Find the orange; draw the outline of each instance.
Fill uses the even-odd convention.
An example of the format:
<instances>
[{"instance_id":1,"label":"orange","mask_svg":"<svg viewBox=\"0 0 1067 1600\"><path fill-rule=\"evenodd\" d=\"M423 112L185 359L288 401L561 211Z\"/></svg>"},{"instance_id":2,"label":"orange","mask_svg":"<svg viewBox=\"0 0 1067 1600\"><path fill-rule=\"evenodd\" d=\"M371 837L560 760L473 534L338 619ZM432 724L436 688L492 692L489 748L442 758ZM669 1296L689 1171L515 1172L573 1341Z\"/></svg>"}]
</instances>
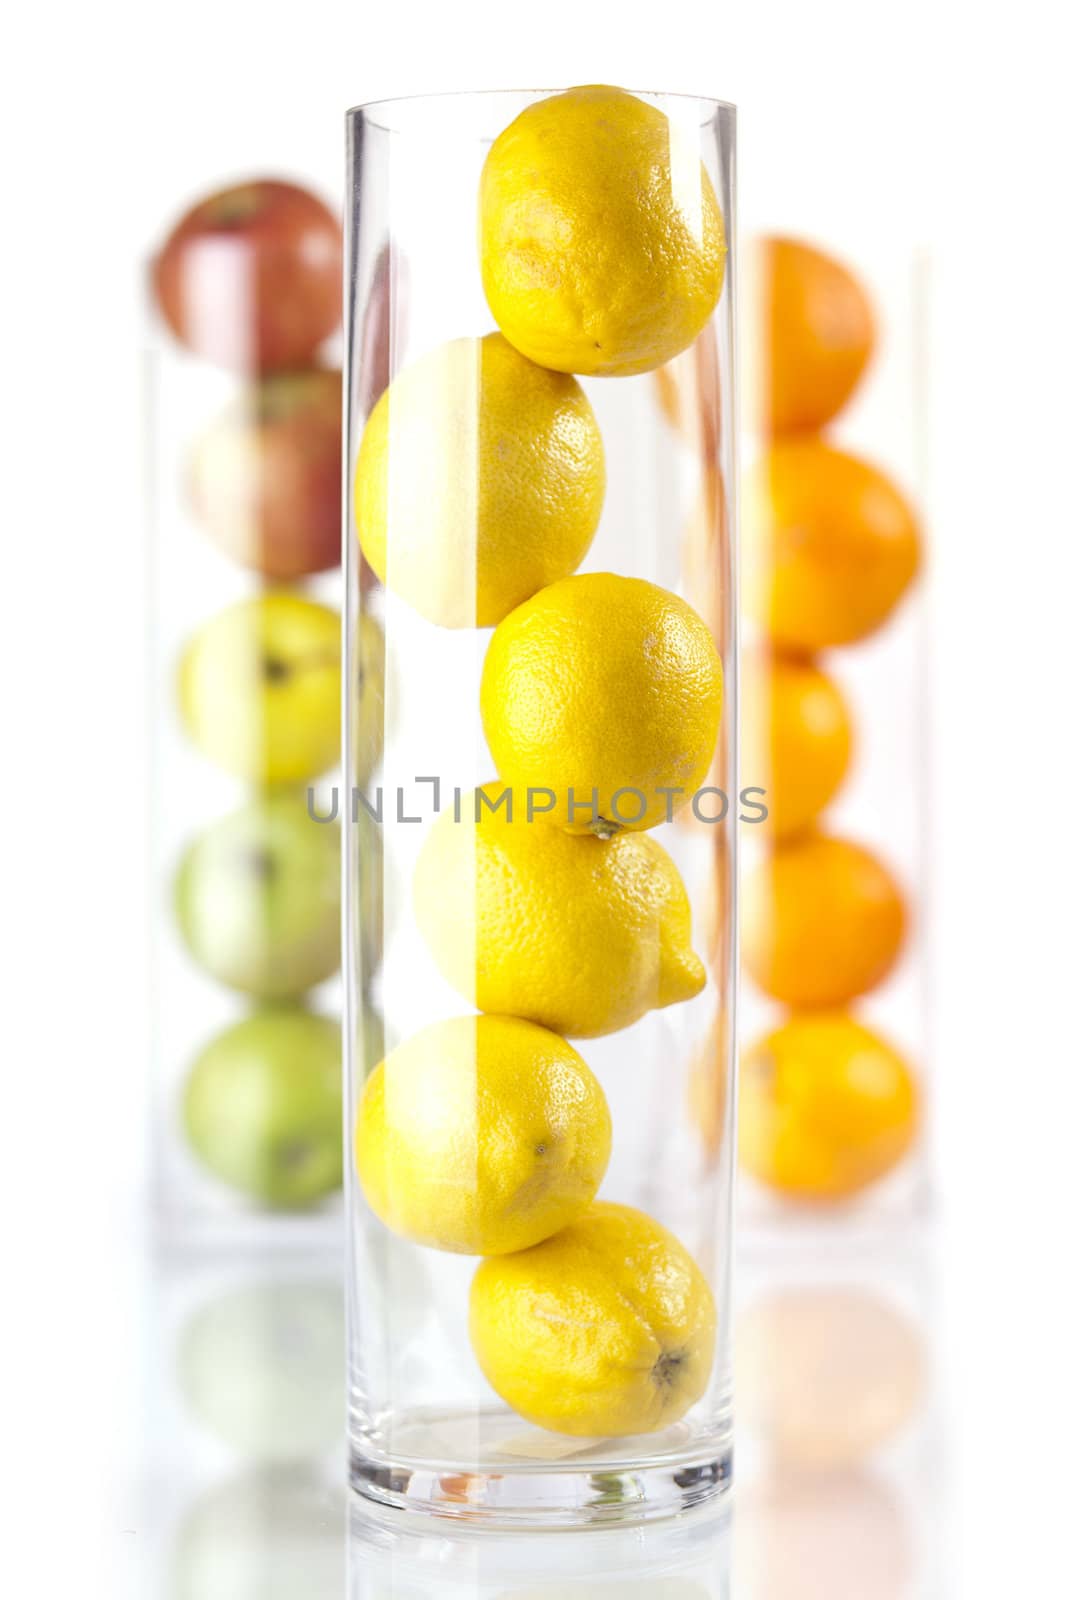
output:
<instances>
[{"instance_id":1,"label":"orange","mask_svg":"<svg viewBox=\"0 0 1067 1600\"><path fill-rule=\"evenodd\" d=\"M821 428L842 409L856 388L870 360L875 341L875 317L869 297L858 279L841 263L817 249L794 239L769 237L756 244L755 280L760 287L755 350L757 368L754 379L763 426L775 433Z\"/></svg>"},{"instance_id":2,"label":"orange","mask_svg":"<svg viewBox=\"0 0 1067 1600\"><path fill-rule=\"evenodd\" d=\"M839 1005L872 989L892 970L905 940L906 908L902 893L887 868L868 850L845 839L816 833L777 845L747 876L740 894L740 953L748 977L772 998L801 1010Z\"/></svg>"},{"instance_id":3,"label":"orange","mask_svg":"<svg viewBox=\"0 0 1067 1600\"><path fill-rule=\"evenodd\" d=\"M739 1157L744 1170L785 1194L811 1201L833 1201L851 1196L888 1173L911 1148L919 1121L919 1097L914 1077L906 1062L886 1040L842 1011L793 1017L742 1053L739 1080Z\"/></svg>"},{"instance_id":4,"label":"orange","mask_svg":"<svg viewBox=\"0 0 1067 1600\"><path fill-rule=\"evenodd\" d=\"M847 774L852 748L852 729L848 706L840 689L824 670L803 659L771 656L754 650L743 658L741 697L743 711L742 746L745 784L766 789L767 828L778 839L807 829L837 793Z\"/></svg>"},{"instance_id":5,"label":"orange","mask_svg":"<svg viewBox=\"0 0 1067 1600\"><path fill-rule=\"evenodd\" d=\"M741 594L743 609L781 648L810 651L862 640L886 622L915 577L920 562L920 535L911 507L886 476L871 465L810 435L775 442L750 470L742 495Z\"/></svg>"}]
</instances>

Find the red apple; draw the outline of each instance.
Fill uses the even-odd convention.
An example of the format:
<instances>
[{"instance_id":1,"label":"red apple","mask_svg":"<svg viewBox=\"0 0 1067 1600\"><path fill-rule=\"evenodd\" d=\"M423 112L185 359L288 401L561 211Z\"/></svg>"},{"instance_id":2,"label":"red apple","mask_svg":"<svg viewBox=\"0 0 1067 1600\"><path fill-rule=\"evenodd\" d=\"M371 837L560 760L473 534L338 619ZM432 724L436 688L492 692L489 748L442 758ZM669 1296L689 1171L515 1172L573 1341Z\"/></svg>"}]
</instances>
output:
<instances>
[{"instance_id":1,"label":"red apple","mask_svg":"<svg viewBox=\"0 0 1067 1600\"><path fill-rule=\"evenodd\" d=\"M342 310L343 256L341 224L317 197L292 183L262 178L216 193L193 207L170 234L153 265L154 289L161 311L176 337L195 353L215 363L243 372L262 373L307 366L323 341L339 326Z\"/></svg>"},{"instance_id":2,"label":"red apple","mask_svg":"<svg viewBox=\"0 0 1067 1600\"><path fill-rule=\"evenodd\" d=\"M271 375L257 383L204 434L194 447L190 463L189 490L192 509L216 543L234 560L272 580L290 580L337 566L342 558L342 378L336 370Z\"/></svg>"}]
</instances>

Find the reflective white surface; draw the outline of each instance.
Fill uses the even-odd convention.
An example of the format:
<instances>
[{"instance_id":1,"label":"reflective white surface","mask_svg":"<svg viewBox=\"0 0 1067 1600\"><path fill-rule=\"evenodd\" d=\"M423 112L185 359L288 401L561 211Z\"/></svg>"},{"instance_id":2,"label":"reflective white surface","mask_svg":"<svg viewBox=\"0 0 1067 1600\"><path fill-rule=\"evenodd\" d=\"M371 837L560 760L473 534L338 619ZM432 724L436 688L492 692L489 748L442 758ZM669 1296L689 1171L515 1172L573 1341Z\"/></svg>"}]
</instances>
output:
<instances>
[{"instance_id":1,"label":"reflective white surface","mask_svg":"<svg viewBox=\"0 0 1067 1600\"><path fill-rule=\"evenodd\" d=\"M600 1600L856 1600L942 1600L938 1577L939 1478L935 1363L930 1334L930 1265L923 1239L908 1235L873 1246L824 1245L817 1253L783 1250L740 1262L736 1339L740 1435L738 1489L729 1508L649 1526L537 1535L459 1533L374 1510L347 1492L344 1481L343 1303L340 1258L249 1248L240 1256L173 1255L148 1263L142 1335L146 1384L139 1469L132 1499L138 1544L128 1567L133 1600L404 1600Z\"/></svg>"}]
</instances>

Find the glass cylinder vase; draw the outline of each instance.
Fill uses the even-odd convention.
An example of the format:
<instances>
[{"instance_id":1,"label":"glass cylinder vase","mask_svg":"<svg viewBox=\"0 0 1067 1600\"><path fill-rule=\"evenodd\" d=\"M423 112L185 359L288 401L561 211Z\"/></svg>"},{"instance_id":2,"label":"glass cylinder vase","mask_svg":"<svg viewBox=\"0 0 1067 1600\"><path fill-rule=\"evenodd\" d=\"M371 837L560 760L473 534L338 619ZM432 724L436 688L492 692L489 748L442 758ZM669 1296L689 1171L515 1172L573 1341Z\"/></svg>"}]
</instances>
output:
<instances>
[{"instance_id":1,"label":"glass cylinder vase","mask_svg":"<svg viewBox=\"0 0 1067 1600\"><path fill-rule=\"evenodd\" d=\"M733 109L716 101L602 88L426 97L359 107L348 115L345 783L334 809L344 819L351 1481L359 1493L388 1506L497 1526L548 1526L661 1517L719 1496L731 1480L730 1312L733 1170L735 707L733 532ZM362 646L369 618L385 648L371 661Z\"/></svg>"}]
</instances>

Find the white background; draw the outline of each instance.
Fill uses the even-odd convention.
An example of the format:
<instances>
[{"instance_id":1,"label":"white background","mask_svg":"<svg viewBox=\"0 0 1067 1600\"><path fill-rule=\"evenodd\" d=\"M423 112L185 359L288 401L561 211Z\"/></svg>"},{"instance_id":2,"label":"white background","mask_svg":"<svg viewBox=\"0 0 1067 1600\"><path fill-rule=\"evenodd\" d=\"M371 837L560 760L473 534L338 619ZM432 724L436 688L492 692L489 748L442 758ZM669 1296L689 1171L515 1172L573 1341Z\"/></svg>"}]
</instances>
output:
<instances>
[{"instance_id":1,"label":"white background","mask_svg":"<svg viewBox=\"0 0 1067 1600\"><path fill-rule=\"evenodd\" d=\"M1064 722L1067 612L1062 57L1049 6L1026 0L993 13L926 0L691 3L420 4L116 3L22 8L6 21L3 73L3 444L4 867L0 896L9 930L5 963L3 1202L6 1295L0 1449L10 1470L4 1583L13 1593L111 1595L126 1522L123 1472L136 1429L134 1232L145 1065L143 981L143 532L138 463L139 260L196 173L217 173L222 146L237 171L293 167L333 138L340 158L344 106L400 91L601 81L710 93L739 103L744 154L786 194L802 178L812 233L844 208L878 227L897 217L935 250L932 519L934 542L933 778L941 1311L949 1484L944 1535L951 1597L1063 1591L1062 1493L1067 1329L1063 1273L1067 1152ZM764 198L756 188L741 204L757 220Z\"/></svg>"}]
</instances>

